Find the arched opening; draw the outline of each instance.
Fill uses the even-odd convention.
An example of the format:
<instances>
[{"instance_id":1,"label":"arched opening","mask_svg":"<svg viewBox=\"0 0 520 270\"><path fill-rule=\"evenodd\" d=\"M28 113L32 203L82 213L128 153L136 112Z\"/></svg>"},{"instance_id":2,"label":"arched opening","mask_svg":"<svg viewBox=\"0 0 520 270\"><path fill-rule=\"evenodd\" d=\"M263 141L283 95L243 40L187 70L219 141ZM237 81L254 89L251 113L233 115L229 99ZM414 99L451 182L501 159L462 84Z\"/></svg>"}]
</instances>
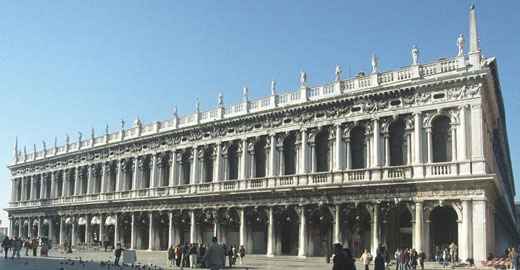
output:
<instances>
[{"instance_id":1,"label":"arched opening","mask_svg":"<svg viewBox=\"0 0 520 270\"><path fill-rule=\"evenodd\" d=\"M283 142L283 147L284 169L284 175L292 175L296 173L296 144L295 146L296 140L296 136L294 132L290 132L285 138Z\"/></svg>"},{"instance_id":2,"label":"arched opening","mask_svg":"<svg viewBox=\"0 0 520 270\"><path fill-rule=\"evenodd\" d=\"M208 244L206 243L211 243L213 235L214 235L215 223L215 218L212 211L203 210L198 217L198 221L197 224L199 224L199 229L201 238L199 240L203 243Z\"/></svg>"},{"instance_id":3,"label":"arched opening","mask_svg":"<svg viewBox=\"0 0 520 270\"><path fill-rule=\"evenodd\" d=\"M357 207L346 209L346 218L344 218L344 222L346 222L346 226L343 226L343 234L345 237L344 241L348 247L350 247L353 256L358 257L362 254L363 249L370 249L371 229L371 216L364 205L358 205Z\"/></svg>"},{"instance_id":4,"label":"arched opening","mask_svg":"<svg viewBox=\"0 0 520 270\"><path fill-rule=\"evenodd\" d=\"M238 179L238 165L239 159L237 149L238 151L238 147L235 141L232 144L231 142L228 148L228 170L229 174L228 180L233 180ZM245 151L244 148L243 151Z\"/></svg>"},{"instance_id":5,"label":"arched opening","mask_svg":"<svg viewBox=\"0 0 520 270\"><path fill-rule=\"evenodd\" d=\"M167 213L162 213L154 217L155 233L153 241L154 245L154 249L159 250L167 250L168 248L168 242L169 232L168 234L169 226L169 217Z\"/></svg>"},{"instance_id":6,"label":"arched opening","mask_svg":"<svg viewBox=\"0 0 520 270\"><path fill-rule=\"evenodd\" d=\"M55 175L56 179L56 197L62 197L63 192L62 191L63 183L63 179L61 174L57 174Z\"/></svg>"},{"instance_id":7,"label":"arched opening","mask_svg":"<svg viewBox=\"0 0 520 270\"><path fill-rule=\"evenodd\" d=\"M450 118L444 115L441 115L434 118L432 122L432 142L433 158L433 162L447 162L452 160L451 153L452 143L452 139L450 135Z\"/></svg>"},{"instance_id":8,"label":"arched opening","mask_svg":"<svg viewBox=\"0 0 520 270\"><path fill-rule=\"evenodd\" d=\"M40 195L41 185L42 178L40 176L35 182L35 197L36 199L40 199Z\"/></svg>"},{"instance_id":9,"label":"arched opening","mask_svg":"<svg viewBox=\"0 0 520 270\"><path fill-rule=\"evenodd\" d=\"M16 187L17 193L16 198L17 196L18 201L22 201L24 199L20 196L22 196L22 188L21 181L23 181L22 177L21 179L20 177L17 182L16 180Z\"/></svg>"},{"instance_id":10,"label":"arched opening","mask_svg":"<svg viewBox=\"0 0 520 270\"><path fill-rule=\"evenodd\" d=\"M119 228L119 239L116 239L116 241L122 244L122 247L129 248L131 247L131 222L132 220L131 215L127 214L123 214L120 219L120 224L118 224Z\"/></svg>"},{"instance_id":11,"label":"arched opening","mask_svg":"<svg viewBox=\"0 0 520 270\"><path fill-rule=\"evenodd\" d=\"M219 216L218 214L220 226L220 235L223 243L224 243L229 247L233 245L238 246L239 242L239 217L236 209L229 209L221 210Z\"/></svg>"},{"instance_id":12,"label":"arched opening","mask_svg":"<svg viewBox=\"0 0 520 270\"><path fill-rule=\"evenodd\" d=\"M135 221L136 221L135 227L134 227L136 231L136 240L135 246L136 244L136 249L148 249L149 239L149 225L150 225L148 213L141 213L140 215L136 215Z\"/></svg>"},{"instance_id":13,"label":"arched opening","mask_svg":"<svg viewBox=\"0 0 520 270\"><path fill-rule=\"evenodd\" d=\"M93 172L94 182L94 184L93 189L95 190L92 192L96 194L101 192L101 177L102 179L101 169L100 165L96 165Z\"/></svg>"},{"instance_id":14,"label":"arched opening","mask_svg":"<svg viewBox=\"0 0 520 270\"><path fill-rule=\"evenodd\" d=\"M458 244L458 217L456 211L450 206L438 206L433 209L430 215L431 223L430 232L431 230L431 241L433 249L430 249L433 251L438 250L442 250L447 247L452 243Z\"/></svg>"},{"instance_id":15,"label":"arched opening","mask_svg":"<svg viewBox=\"0 0 520 270\"><path fill-rule=\"evenodd\" d=\"M255 165L255 173L254 177L265 177L266 173L266 140L265 136L261 136L256 142L254 146L255 160L254 159Z\"/></svg>"},{"instance_id":16,"label":"arched opening","mask_svg":"<svg viewBox=\"0 0 520 270\"><path fill-rule=\"evenodd\" d=\"M388 251L392 253L399 249L409 248L412 247L412 232L413 228L412 223L412 215L410 211L406 205L402 204L398 204L396 207L392 208L388 216L383 216L383 221L382 230L384 226L384 239L388 249Z\"/></svg>"},{"instance_id":17,"label":"arched opening","mask_svg":"<svg viewBox=\"0 0 520 270\"><path fill-rule=\"evenodd\" d=\"M123 190L127 191L132 190L133 180L134 171L133 169L135 165L135 158L130 158L132 159L124 160L123 169L125 177L123 178L125 179L124 184L124 188Z\"/></svg>"},{"instance_id":18,"label":"arched opening","mask_svg":"<svg viewBox=\"0 0 520 270\"><path fill-rule=\"evenodd\" d=\"M117 223L116 216L107 216L105 219L105 224L104 222L105 228L105 232L104 236L103 241L107 241L108 245L109 246L113 249L114 249L119 241L120 244L120 239L114 239L115 235L115 227Z\"/></svg>"},{"instance_id":19,"label":"arched opening","mask_svg":"<svg viewBox=\"0 0 520 270\"><path fill-rule=\"evenodd\" d=\"M48 173L45 178L46 185L45 186L45 198L47 199L51 198L51 185L50 176Z\"/></svg>"},{"instance_id":20,"label":"arched opening","mask_svg":"<svg viewBox=\"0 0 520 270\"><path fill-rule=\"evenodd\" d=\"M331 254L332 240L332 233L333 219L330 212L327 208L323 207L320 207L313 209L308 218L308 253L312 256L327 256L327 254Z\"/></svg>"},{"instance_id":21,"label":"arched opening","mask_svg":"<svg viewBox=\"0 0 520 270\"><path fill-rule=\"evenodd\" d=\"M87 171L88 170L84 167L80 167L78 172L79 174L79 179L81 187L81 194L87 194L88 188Z\"/></svg>"},{"instance_id":22,"label":"arched opening","mask_svg":"<svg viewBox=\"0 0 520 270\"><path fill-rule=\"evenodd\" d=\"M366 130L364 126L358 125L351 130L350 135L350 146L351 154L350 152L351 162L351 169L360 169L368 167L366 162L367 158L367 145Z\"/></svg>"},{"instance_id":23,"label":"arched opening","mask_svg":"<svg viewBox=\"0 0 520 270\"><path fill-rule=\"evenodd\" d=\"M290 207L288 208L282 209L277 218L278 226L277 225L278 230L276 230L277 239L280 239L280 250L282 255L297 255L298 251L299 237L298 238L299 228L299 217L294 208Z\"/></svg>"},{"instance_id":24,"label":"arched opening","mask_svg":"<svg viewBox=\"0 0 520 270\"><path fill-rule=\"evenodd\" d=\"M139 169L140 177L142 181L140 187L141 188L150 188L151 186L151 180L150 165L152 161L151 160L151 156L148 155L138 159L138 165ZM139 182L140 181L136 182L139 183Z\"/></svg>"},{"instance_id":25,"label":"arched opening","mask_svg":"<svg viewBox=\"0 0 520 270\"><path fill-rule=\"evenodd\" d=\"M265 209L259 208L254 208L249 211L246 211L246 220L247 226L251 233L251 240L246 242L246 252L253 254L266 254L267 250L267 221L268 221Z\"/></svg>"},{"instance_id":26,"label":"arched opening","mask_svg":"<svg viewBox=\"0 0 520 270\"><path fill-rule=\"evenodd\" d=\"M204 149L204 182L212 182L213 178L213 168L214 170L213 163L213 158L214 149L213 145L210 145Z\"/></svg>"},{"instance_id":27,"label":"arched opening","mask_svg":"<svg viewBox=\"0 0 520 270\"><path fill-rule=\"evenodd\" d=\"M189 148L191 149L185 149L182 154L182 159L181 163L182 169L182 184L186 185L190 183L191 171L191 161L192 153L193 149Z\"/></svg>"},{"instance_id":28,"label":"arched opening","mask_svg":"<svg viewBox=\"0 0 520 270\"><path fill-rule=\"evenodd\" d=\"M403 119L399 118L391 123L389 128L390 158L390 163L389 161L390 166L398 166L403 165L407 163L406 156L406 152L407 148L406 144L405 125Z\"/></svg>"},{"instance_id":29,"label":"arched opening","mask_svg":"<svg viewBox=\"0 0 520 270\"><path fill-rule=\"evenodd\" d=\"M110 162L109 179L108 192L114 192L116 191L116 187L117 171L115 168L115 164L112 162Z\"/></svg>"},{"instance_id":30,"label":"arched opening","mask_svg":"<svg viewBox=\"0 0 520 270\"><path fill-rule=\"evenodd\" d=\"M316 157L315 156L316 162L316 172L325 172L329 170L330 158L329 151L330 153L329 138L329 132L328 128L322 128L317 134L315 139Z\"/></svg>"}]
</instances>

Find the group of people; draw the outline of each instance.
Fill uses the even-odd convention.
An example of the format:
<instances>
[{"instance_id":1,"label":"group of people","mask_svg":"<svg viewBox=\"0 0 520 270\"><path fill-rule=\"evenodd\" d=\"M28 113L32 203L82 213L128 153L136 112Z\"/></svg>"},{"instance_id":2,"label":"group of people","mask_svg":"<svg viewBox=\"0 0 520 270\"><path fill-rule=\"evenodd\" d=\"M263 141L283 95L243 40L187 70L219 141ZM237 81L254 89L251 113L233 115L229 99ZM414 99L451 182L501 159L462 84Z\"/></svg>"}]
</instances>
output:
<instances>
[{"instance_id":1,"label":"group of people","mask_svg":"<svg viewBox=\"0 0 520 270\"><path fill-rule=\"evenodd\" d=\"M458 255L458 247L453 241L451 244L444 246L436 246L434 252L434 258L437 263L442 264L445 269L451 262L452 265L456 264L459 260Z\"/></svg>"},{"instance_id":2,"label":"group of people","mask_svg":"<svg viewBox=\"0 0 520 270\"><path fill-rule=\"evenodd\" d=\"M416 270L419 264L421 270L424 270L424 263L426 259L426 254L422 251L417 252L415 249L404 248L406 249L397 249L394 254L394 258L396 262L396 270Z\"/></svg>"},{"instance_id":3,"label":"group of people","mask_svg":"<svg viewBox=\"0 0 520 270\"><path fill-rule=\"evenodd\" d=\"M505 251L504 257L507 258L507 262L506 267L507 269L514 270L519 269L520 265L520 255L519 257L520 246L517 251L514 247L509 247L511 248L507 248Z\"/></svg>"},{"instance_id":4,"label":"group of people","mask_svg":"<svg viewBox=\"0 0 520 270\"><path fill-rule=\"evenodd\" d=\"M40 256L48 256L48 250L50 249L50 245L46 239L40 238L26 239L22 239L16 236L12 238L6 237L1 241L1 246L4 252L4 258L7 259L8 257L9 251L11 251L11 258L20 257L20 251L25 247L25 256L29 256L29 252L32 251L32 256L37 256L39 246L40 250Z\"/></svg>"},{"instance_id":5,"label":"group of people","mask_svg":"<svg viewBox=\"0 0 520 270\"><path fill-rule=\"evenodd\" d=\"M222 263L221 265L223 268L226 264L226 257L230 268L238 262L243 265L245 254L245 248L241 245L238 249L236 245L227 246L224 244L220 245L215 242L217 238L213 238L214 241L208 249L205 244L190 243L180 244L172 246L168 249L168 260L171 265L181 268L186 267L195 268L199 267L206 268L210 266L209 258L216 255L211 254L207 257L209 249L212 245L214 249L223 249Z\"/></svg>"}]
</instances>

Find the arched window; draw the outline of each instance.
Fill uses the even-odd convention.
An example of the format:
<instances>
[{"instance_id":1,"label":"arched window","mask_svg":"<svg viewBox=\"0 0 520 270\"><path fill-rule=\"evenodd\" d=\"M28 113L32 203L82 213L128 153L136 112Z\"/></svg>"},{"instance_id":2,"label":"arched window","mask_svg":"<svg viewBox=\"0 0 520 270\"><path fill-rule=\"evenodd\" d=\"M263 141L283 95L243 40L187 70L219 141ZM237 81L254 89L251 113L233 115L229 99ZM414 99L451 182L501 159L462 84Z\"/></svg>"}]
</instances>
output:
<instances>
[{"instance_id":1,"label":"arched window","mask_svg":"<svg viewBox=\"0 0 520 270\"><path fill-rule=\"evenodd\" d=\"M265 177L266 173L266 140L265 136L261 136L256 142L254 146L255 160L255 171L256 175L253 177Z\"/></svg>"},{"instance_id":2,"label":"arched window","mask_svg":"<svg viewBox=\"0 0 520 270\"><path fill-rule=\"evenodd\" d=\"M211 182L213 178L213 146L209 145L205 150L204 157L204 175L205 177L204 182Z\"/></svg>"},{"instance_id":3,"label":"arched window","mask_svg":"<svg viewBox=\"0 0 520 270\"><path fill-rule=\"evenodd\" d=\"M230 180L234 180L238 179L238 163L239 159L237 149L238 148L236 143L232 143L229 145L228 152L228 167L229 175L228 179Z\"/></svg>"},{"instance_id":4,"label":"arched window","mask_svg":"<svg viewBox=\"0 0 520 270\"><path fill-rule=\"evenodd\" d=\"M191 154L192 149L187 149L183 152L182 157L182 172L183 180L182 178L183 183L181 184L188 184L190 183L191 169L191 158L192 152Z\"/></svg>"},{"instance_id":5,"label":"arched window","mask_svg":"<svg viewBox=\"0 0 520 270\"><path fill-rule=\"evenodd\" d=\"M407 148L406 144L405 125L403 119L398 119L390 124L389 131L389 140L390 146L389 144L390 163L389 161L390 166L396 166L403 165L407 163L406 158L406 154Z\"/></svg>"},{"instance_id":6,"label":"arched window","mask_svg":"<svg viewBox=\"0 0 520 270\"><path fill-rule=\"evenodd\" d=\"M352 129L350 133L351 165L351 169L357 169L366 168L367 166L366 162L367 158L367 150L366 133L365 135L366 130L364 126L357 126Z\"/></svg>"},{"instance_id":7,"label":"arched window","mask_svg":"<svg viewBox=\"0 0 520 270\"><path fill-rule=\"evenodd\" d=\"M82 169L82 173L80 174L81 178L80 177L81 184L81 188L82 194L86 194L87 192L88 187L87 174L86 170L84 168L80 168L81 171Z\"/></svg>"},{"instance_id":8,"label":"arched window","mask_svg":"<svg viewBox=\"0 0 520 270\"><path fill-rule=\"evenodd\" d=\"M324 172L329 170L330 159L329 150L330 152L329 145L329 132L328 128L322 128L317 134L315 140L315 148L316 158L315 156L316 162L316 172Z\"/></svg>"},{"instance_id":9,"label":"arched window","mask_svg":"<svg viewBox=\"0 0 520 270\"><path fill-rule=\"evenodd\" d=\"M296 173L296 148L295 146L296 138L295 134L292 132L284 139L283 143L283 147L284 169L284 175L291 175Z\"/></svg>"},{"instance_id":10,"label":"arched window","mask_svg":"<svg viewBox=\"0 0 520 270\"><path fill-rule=\"evenodd\" d=\"M444 115L442 115L433 119L432 124L432 144L433 158L433 162L444 162L451 161L452 158L451 155L452 142L450 134L450 118Z\"/></svg>"}]
</instances>

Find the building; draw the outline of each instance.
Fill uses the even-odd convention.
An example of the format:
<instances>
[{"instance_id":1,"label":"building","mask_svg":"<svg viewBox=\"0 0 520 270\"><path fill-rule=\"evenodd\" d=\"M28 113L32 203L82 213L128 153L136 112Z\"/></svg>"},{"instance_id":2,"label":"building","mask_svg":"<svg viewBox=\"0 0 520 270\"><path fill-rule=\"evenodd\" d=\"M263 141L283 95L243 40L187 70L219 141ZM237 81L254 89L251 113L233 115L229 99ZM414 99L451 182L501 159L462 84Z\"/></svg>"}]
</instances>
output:
<instances>
[{"instance_id":1,"label":"building","mask_svg":"<svg viewBox=\"0 0 520 270\"><path fill-rule=\"evenodd\" d=\"M171 119L144 125L139 119L126 129L123 121L120 131L99 136L78 137L75 143L67 138L64 146L43 147L30 153L15 146L14 162L10 164L12 192L8 213L11 221L10 234L25 237L44 236L61 245L70 240L72 246L85 245L101 239L135 249L163 250L172 244L183 242L207 242L214 235L227 244L244 245L249 253L273 255L323 256L335 241L350 246L357 255L362 248L371 248L373 253L380 244L392 251L399 247L413 247L431 256L435 248L457 243L460 259L473 258L480 262L489 253L499 253L518 240L519 233L514 202L515 193L502 99L496 60L482 57L478 42L475 9L471 7L469 19L469 52L465 54L462 34L457 40L458 50L454 56L425 64L420 62L418 48L411 49L411 65L398 70L380 72L377 56L372 58L372 74L360 74L354 78L341 79L341 69L337 66L334 82L309 88L306 73L300 73L300 87L295 91L279 94L273 81L270 97L250 101L245 87L241 103L226 107L220 95L216 109L201 112L198 103L193 114L179 118L176 111Z\"/></svg>"}]
</instances>

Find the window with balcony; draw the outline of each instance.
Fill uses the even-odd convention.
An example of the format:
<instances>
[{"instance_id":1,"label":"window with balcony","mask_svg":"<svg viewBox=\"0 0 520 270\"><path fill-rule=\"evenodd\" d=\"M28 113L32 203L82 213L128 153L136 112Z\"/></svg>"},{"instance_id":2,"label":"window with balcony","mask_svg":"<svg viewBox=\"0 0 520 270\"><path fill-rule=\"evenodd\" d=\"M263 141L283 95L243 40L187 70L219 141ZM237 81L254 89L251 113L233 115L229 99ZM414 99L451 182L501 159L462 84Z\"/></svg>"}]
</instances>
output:
<instances>
[{"instance_id":1,"label":"window with balcony","mask_svg":"<svg viewBox=\"0 0 520 270\"><path fill-rule=\"evenodd\" d=\"M366 128L360 125L353 128L350 133L350 145L351 169L360 169L368 167L366 161L367 159L367 143Z\"/></svg>"},{"instance_id":2,"label":"window with balcony","mask_svg":"<svg viewBox=\"0 0 520 270\"><path fill-rule=\"evenodd\" d=\"M405 165L407 162L406 157L407 147L406 142L405 125L403 119L399 118L391 123L389 129L389 140L390 146L389 144L390 163L389 161L390 166L396 166Z\"/></svg>"},{"instance_id":3,"label":"window with balcony","mask_svg":"<svg viewBox=\"0 0 520 270\"><path fill-rule=\"evenodd\" d=\"M266 137L262 135L256 142L254 146L255 160L255 173L254 177L265 177L266 173Z\"/></svg>"},{"instance_id":4,"label":"window with balcony","mask_svg":"<svg viewBox=\"0 0 520 270\"><path fill-rule=\"evenodd\" d=\"M433 158L433 162L446 162L451 161L452 157L451 156L452 141L450 129L450 118L444 115L441 115L433 119L432 124L432 144Z\"/></svg>"},{"instance_id":5,"label":"window with balcony","mask_svg":"<svg viewBox=\"0 0 520 270\"><path fill-rule=\"evenodd\" d=\"M316 172L325 172L329 170L330 158L329 132L328 128L322 128L317 134L315 139L316 155Z\"/></svg>"}]
</instances>

